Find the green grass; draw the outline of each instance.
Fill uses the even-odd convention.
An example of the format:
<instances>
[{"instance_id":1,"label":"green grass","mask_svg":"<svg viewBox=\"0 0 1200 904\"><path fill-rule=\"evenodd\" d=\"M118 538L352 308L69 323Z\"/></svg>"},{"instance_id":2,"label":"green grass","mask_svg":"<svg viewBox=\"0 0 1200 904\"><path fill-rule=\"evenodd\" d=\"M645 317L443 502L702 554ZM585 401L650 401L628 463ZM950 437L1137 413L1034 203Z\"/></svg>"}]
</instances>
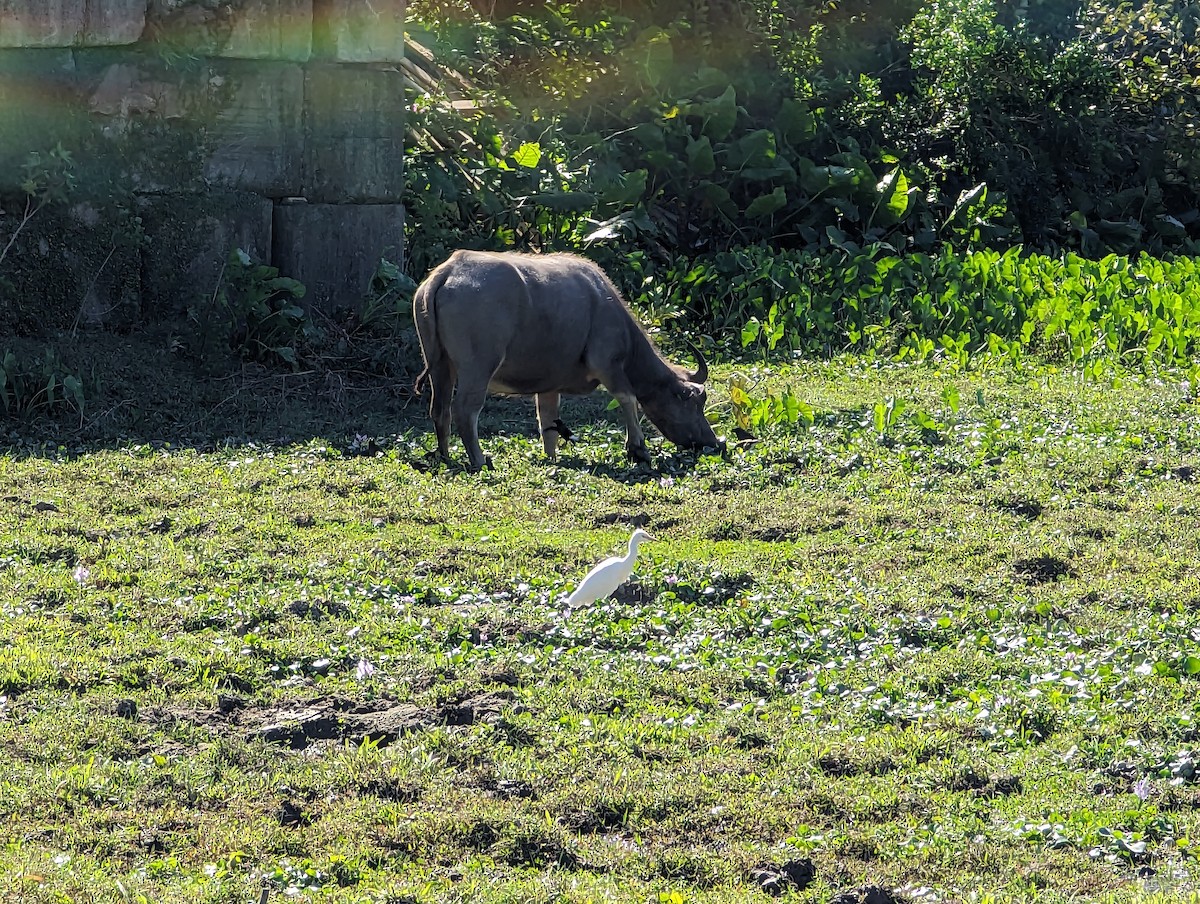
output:
<instances>
[{"instance_id":1,"label":"green grass","mask_svg":"<svg viewBox=\"0 0 1200 904\"><path fill-rule=\"evenodd\" d=\"M497 467L480 475L427 467L428 426L415 404L388 421L365 414L320 431L272 423L228 443L117 441L46 444L46 428L11 433L0 476L0 901L254 902L265 887L273 900L726 902L767 899L760 869L811 858L815 879L790 899L817 902L873 884L906 901L1194 901L1200 844L1200 502L1200 409L1188 386L1164 376L1103 385L1060 372L955 373L845 361L747 375L755 393L791 385L816 413L813 427L735 446L728 458L678 456L666 445L652 470L625 464L621 430L600 399L564 409L579 440L556 466L542 461L530 404L490 402L484 441ZM563 597L593 562L622 548L634 522L652 530L634 580L609 601L565 612ZM938 426L922 431L907 415L878 434L874 406L894 396ZM712 394L725 432L733 429L723 371ZM378 455L348 454L355 433L375 435Z\"/></svg>"}]
</instances>

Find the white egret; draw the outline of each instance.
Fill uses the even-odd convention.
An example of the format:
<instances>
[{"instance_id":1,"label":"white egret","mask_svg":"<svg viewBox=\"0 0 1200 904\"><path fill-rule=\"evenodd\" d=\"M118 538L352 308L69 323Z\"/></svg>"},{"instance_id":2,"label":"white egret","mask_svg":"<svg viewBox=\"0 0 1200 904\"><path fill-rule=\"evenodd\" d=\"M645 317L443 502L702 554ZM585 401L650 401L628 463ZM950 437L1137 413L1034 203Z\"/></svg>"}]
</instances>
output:
<instances>
[{"instance_id":1,"label":"white egret","mask_svg":"<svg viewBox=\"0 0 1200 904\"><path fill-rule=\"evenodd\" d=\"M635 530L630 538L626 555L607 558L591 569L568 598L567 603L568 607L579 607L607 597L630 578L634 565L640 543L656 538L640 528Z\"/></svg>"}]
</instances>

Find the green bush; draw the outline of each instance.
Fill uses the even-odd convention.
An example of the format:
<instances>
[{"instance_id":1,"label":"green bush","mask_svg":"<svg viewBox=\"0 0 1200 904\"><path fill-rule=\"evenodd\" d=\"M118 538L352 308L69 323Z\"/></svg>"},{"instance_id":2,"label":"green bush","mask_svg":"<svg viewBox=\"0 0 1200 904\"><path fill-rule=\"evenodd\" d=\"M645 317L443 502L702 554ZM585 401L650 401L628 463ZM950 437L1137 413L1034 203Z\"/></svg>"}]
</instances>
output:
<instances>
[{"instance_id":1,"label":"green bush","mask_svg":"<svg viewBox=\"0 0 1200 904\"><path fill-rule=\"evenodd\" d=\"M82 417L85 406L85 396L83 383L78 376L67 372L53 350L49 349L41 356L20 356L8 349L0 363L0 400L5 415L12 418L25 417L41 413L53 413L61 409L74 407Z\"/></svg>"},{"instance_id":2,"label":"green bush","mask_svg":"<svg viewBox=\"0 0 1200 904\"><path fill-rule=\"evenodd\" d=\"M667 297L687 307L693 320L716 334L740 334L742 346L770 353L786 349L815 354L846 350L875 351L904 358L951 357L964 362L971 352L988 351L1015 357L1030 353L1073 364L1121 360L1142 364L1189 365L1200 351L1200 264L1193 258L1162 260L1145 254L1133 259L1113 254L1095 261L1069 252L1056 257L1022 254L1018 249L897 256L878 245L853 253L780 252L758 245L712 255L668 276Z\"/></svg>"},{"instance_id":3,"label":"green bush","mask_svg":"<svg viewBox=\"0 0 1200 904\"><path fill-rule=\"evenodd\" d=\"M571 2L546 7L510 0L486 17L465 4L414 4L413 14L430 28L424 39L475 81L476 112L465 117L441 97L416 98L409 161L409 272L417 279L456 247L604 249L615 265L643 252L643 272L673 260L766 242L783 249L856 249L883 242L896 251L1024 247L1046 251L1069 249L1094 258L1113 252L1190 253L1200 247L1200 167L1196 153L1196 3L1152 0L1115 6L1095 0L964 0L821 3L804 0L735 4L713 0L625 4L618 9ZM613 274L628 285L639 274Z\"/></svg>"},{"instance_id":4,"label":"green bush","mask_svg":"<svg viewBox=\"0 0 1200 904\"><path fill-rule=\"evenodd\" d=\"M224 350L232 350L245 360L297 366L303 346L314 337L316 329L306 310L294 302L304 296L306 290L302 283L280 275L277 268L254 263L248 253L241 249L234 249L229 256L211 307L197 304L190 307L188 315L193 335L193 351L198 358L209 363Z\"/></svg>"}]
</instances>

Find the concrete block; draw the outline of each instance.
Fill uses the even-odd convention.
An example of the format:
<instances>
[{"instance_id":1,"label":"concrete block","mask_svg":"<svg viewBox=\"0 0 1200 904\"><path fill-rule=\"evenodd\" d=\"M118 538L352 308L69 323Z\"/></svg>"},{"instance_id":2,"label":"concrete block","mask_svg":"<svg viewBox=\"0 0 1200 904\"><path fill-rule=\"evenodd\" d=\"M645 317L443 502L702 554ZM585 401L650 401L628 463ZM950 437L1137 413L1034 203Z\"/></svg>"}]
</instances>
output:
<instances>
[{"instance_id":1,"label":"concrete block","mask_svg":"<svg viewBox=\"0 0 1200 904\"><path fill-rule=\"evenodd\" d=\"M105 68L95 89L88 98L88 108L92 114L125 120L134 115L154 115L168 119L175 119L184 116L184 104L179 84L153 78L137 66L129 63L115 63Z\"/></svg>"},{"instance_id":2,"label":"concrete block","mask_svg":"<svg viewBox=\"0 0 1200 904\"><path fill-rule=\"evenodd\" d=\"M267 59L304 62L309 59L312 51L313 27L313 0L242 0L232 11L231 29L227 40L215 52L219 56L249 59Z\"/></svg>"},{"instance_id":3,"label":"concrete block","mask_svg":"<svg viewBox=\"0 0 1200 904\"><path fill-rule=\"evenodd\" d=\"M226 187L249 190L271 198L300 195L302 185L304 72L298 65L285 63L239 63L231 61L215 65L216 78L224 79L230 100L218 115L210 136L217 145L205 170L206 179Z\"/></svg>"},{"instance_id":4,"label":"concrete block","mask_svg":"<svg viewBox=\"0 0 1200 904\"><path fill-rule=\"evenodd\" d=\"M313 64L307 68L305 82L306 106L304 196L311 201L381 203L397 202L402 198L404 187L403 81L399 71Z\"/></svg>"},{"instance_id":5,"label":"concrete block","mask_svg":"<svg viewBox=\"0 0 1200 904\"><path fill-rule=\"evenodd\" d=\"M190 305L208 305L217 289L229 254L235 248L246 250L256 262L268 260L271 249L273 206L271 201L249 192L211 192L202 194L146 196L140 199L139 210L148 238L143 255L143 308L148 322L169 322L185 315Z\"/></svg>"},{"instance_id":6,"label":"concrete block","mask_svg":"<svg viewBox=\"0 0 1200 904\"><path fill-rule=\"evenodd\" d=\"M340 62L370 63L375 62L396 62L404 58L404 28L406 5L403 0L314 0L314 52L322 58Z\"/></svg>"},{"instance_id":7,"label":"concrete block","mask_svg":"<svg viewBox=\"0 0 1200 904\"><path fill-rule=\"evenodd\" d=\"M0 0L0 47L33 47L102 46L131 44L140 39L146 24L146 0Z\"/></svg>"},{"instance_id":8,"label":"concrete block","mask_svg":"<svg viewBox=\"0 0 1200 904\"><path fill-rule=\"evenodd\" d=\"M0 53L0 193L16 197L24 197L19 187L23 179L22 167L32 151L47 152L61 140L69 147L71 135L76 134L81 122L86 124L86 115L76 85L77 76L71 51L60 49L25 50L3 49Z\"/></svg>"},{"instance_id":9,"label":"concrete block","mask_svg":"<svg viewBox=\"0 0 1200 904\"><path fill-rule=\"evenodd\" d=\"M147 0L87 0L87 12L78 43L89 46L132 45L141 38L146 26Z\"/></svg>"},{"instance_id":10,"label":"concrete block","mask_svg":"<svg viewBox=\"0 0 1200 904\"><path fill-rule=\"evenodd\" d=\"M331 313L339 307L357 308L366 294L382 257L401 264L403 244L404 209L399 205L285 203L276 204L274 221L272 263L284 275L300 280L308 288L304 303L309 309Z\"/></svg>"},{"instance_id":11,"label":"concrete block","mask_svg":"<svg viewBox=\"0 0 1200 904\"><path fill-rule=\"evenodd\" d=\"M75 327L84 328L128 329L139 321L141 262L132 235L123 235L110 217L112 213L81 203L68 208L45 208L22 232L0 266L0 287L12 291L13 305L0 305L0 331L7 329L18 335L42 335Z\"/></svg>"}]
</instances>

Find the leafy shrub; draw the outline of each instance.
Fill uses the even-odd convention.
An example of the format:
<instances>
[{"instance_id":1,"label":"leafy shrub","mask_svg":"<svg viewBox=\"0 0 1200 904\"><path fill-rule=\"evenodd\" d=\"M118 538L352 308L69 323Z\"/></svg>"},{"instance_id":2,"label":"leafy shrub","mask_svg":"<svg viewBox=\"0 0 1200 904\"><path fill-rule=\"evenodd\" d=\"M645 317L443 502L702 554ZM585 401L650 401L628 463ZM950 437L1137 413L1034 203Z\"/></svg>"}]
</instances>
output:
<instances>
[{"instance_id":1,"label":"leafy shrub","mask_svg":"<svg viewBox=\"0 0 1200 904\"><path fill-rule=\"evenodd\" d=\"M85 406L85 397L83 384L79 377L66 371L54 351L49 349L40 357L25 357L8 350L0 364L0 398L6 417L24 417L39 413L50 413L62 408L73 406L82 416Z\"/></svg>"},{"instance_id":2,"label":"leafy shrub","mask_svg":"<svg viewBox=\"0 0 1200 904\"><path fill-rule=\"evenodd\" d=\"M299 281L279 275L278 268L254 263L243 249L234 249L229 256L211 310L192 305L188 312L196 338L195 350L202 359L224 346L236 352L245 359L267 363L297 365L301 348L316 332L306 310L294 302L305 295L305 287Z\"/></svg>"},{"instance_id":3,"label":"leafy shrub","mask_svg":"<svg viewBox=\"0 0 1200 904\"><path fill-rule=\"evenodd\" d=\"M758 245L700 258L693 265L670 273L667 296L688 307L694 319L715 333L739 333L743 347L755 347L768 354L780 348L818 354L844 350L866 350L920 359L936 355L965 362L971 352L983 350L1012 357L1031 352L1072 363L1122 359L1187 366L1200 350L1200 266L1194 258L1162 260L1144 254L1133 260L1113 254L1097 261L1069 253L1056 257L1022 254L1018 251L895 255L879 244L856 252L780 252Z\"/></svg>"},{"instance_id":4,"label":"leafy shrub","mask_svg":"<svg viewBox=\"0 0 1200 904\"><path fill-rule=\"evenodd\" d=\"M1195 6L1183 0L1148 0L1116 6L1100 2L971 0L817 3L806 0L736 4L711 0L623 4L619 9L572 2L544 7L522 0L506 0L483 15L465 3L415 3L413 13L427 23L437 50L475 81L455 89L475 102L466 116L446 98L418 97L410 145L410 273L418 278L456 247L573 248L610 256L615 267L639 251L644 274L680 255L712 254L763 241L783 249L858 248L882 241L896 250L1011 248L1072 249L1095 258L1113 252L1192 251L1200 233L1200 168L1194 153L1197 123ZM635 274L615 272L626 284Z\"/></svg>"}]
</instances>

